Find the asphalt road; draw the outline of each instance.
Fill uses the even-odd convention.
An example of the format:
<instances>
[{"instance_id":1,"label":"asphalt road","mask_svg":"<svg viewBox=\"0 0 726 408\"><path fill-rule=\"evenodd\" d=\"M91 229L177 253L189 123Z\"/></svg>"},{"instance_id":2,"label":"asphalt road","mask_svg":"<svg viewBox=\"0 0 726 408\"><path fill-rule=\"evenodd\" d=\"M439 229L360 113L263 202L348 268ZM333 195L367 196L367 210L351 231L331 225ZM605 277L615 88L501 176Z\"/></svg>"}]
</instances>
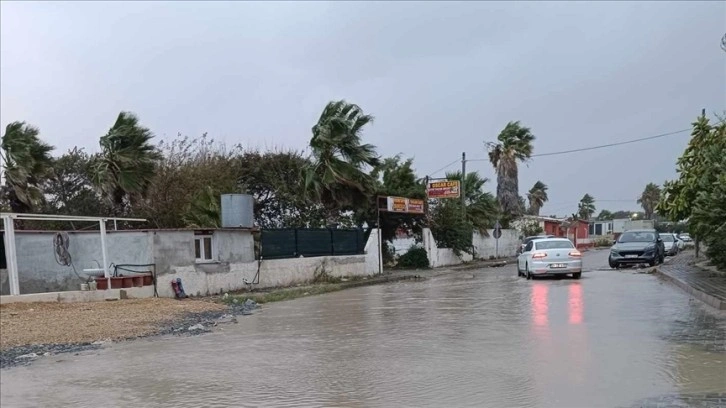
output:
<instances>
[{"instance_id":1,"label":"asphalt road","mask_svg":"<svg viewBox=\"0 0 726 408\"><path fill-rule=\"evenodd\" d=\"M268 305L259 312L203 336L160 338L117 344L99 351L45 358L32 365L4 370L0 378L2 407L114 407L284 406L417 407L661 407L672 406L717 407L726 405L726 318L690 299L678 289L641 270L607 270L607 251L590 251L584 256L585 272L581 279L528 279L518 278L514 266L441 273L428 280L367 287Z\"/></svg>"}]
</instances>

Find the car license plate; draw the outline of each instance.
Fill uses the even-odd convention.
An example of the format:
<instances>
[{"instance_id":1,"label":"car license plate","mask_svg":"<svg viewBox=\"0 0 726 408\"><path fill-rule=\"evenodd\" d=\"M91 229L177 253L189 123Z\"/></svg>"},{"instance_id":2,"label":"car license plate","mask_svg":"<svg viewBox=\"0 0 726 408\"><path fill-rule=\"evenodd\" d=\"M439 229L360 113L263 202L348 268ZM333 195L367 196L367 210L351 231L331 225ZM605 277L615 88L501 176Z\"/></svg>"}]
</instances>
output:
<instances>
[{"instance_id":1,"label":"car license plate","mask_svg":"<svg viewBox=\"0 0 726 408\"><path fill-rule=\"evenodd\" d=\"M551 268L566 268L566 265L562 263L557 263L553 264L550 264Z\"/></svg>"},{"instance_id":2,"label":"car license plate","mask_svg":"<svg viewBox=\"0 0 726 408\"><path fill-rule=\"evenodd\" d=\"M629 255L625 255L625 258L637 258L638 256L639 255L631 254Z\"/></svg>"}]
</instances>

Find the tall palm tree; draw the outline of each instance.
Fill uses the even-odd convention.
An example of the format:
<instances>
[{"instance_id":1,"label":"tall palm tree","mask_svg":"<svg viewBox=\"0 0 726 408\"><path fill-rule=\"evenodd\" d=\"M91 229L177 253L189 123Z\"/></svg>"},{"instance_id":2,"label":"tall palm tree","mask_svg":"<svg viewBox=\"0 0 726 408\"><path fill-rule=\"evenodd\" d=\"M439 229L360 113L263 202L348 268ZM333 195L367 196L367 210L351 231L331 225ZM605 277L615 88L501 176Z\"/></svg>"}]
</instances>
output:
<instances>
[{"instance_id":1,"label":"tall palm tree","mask_svg":"<svg viewBox=\"0 0 726 408\"><path fill-rule=\"evenodd\" d=\"M93 179L94 183L108 199L112 205L114 214L119 215L126 211L132 197L143 197L153 177L156 165L162 157L161 153L150 142L154 135L149 129L140 125L138 119L134 114L127 112L121 112L118 116L116 121L106 135L100 138L101 154L94 158L93 171Z\"/></svg>"},{"instance_id":2,"label":"tall palm tree","mask_svg":"<svg viewBox=\"0 0 726 408\"><path fill-rule=\"evenodd\" d=\"M499 215L499 211L498 204L495 197L490 193L484 190L484 186L490 180L487 178L483 178L476 172L470 172L466 174L464 182L464 190L466 209L466 217L467 221L481 232L486 235L486 230L493 227ZM446 173L446 180L457 180L461 181L461 171Z\"/></svg>"},{"instance_id":3,"label":"tall palm tree","mask_svg":"<svg viewBox=\"0 0 726 408\"><path fill-rule=\"evenodd\" d=\"M580 219L589 220L596 211L595 202L595 198L589 194L585 194L578 204L578 210L577 214Z\"/></svg>"},{"instance_id":4,"label":"tall palm tree","mask_svg":"<svg viewBox=\"0 0 726 408\"><path fill-rule=\"evenodd\" d=\"M5 183L2 189L3 199L7 200L12 211L22 213L31 211L44 201L40 185L43 180L52 174L52 158L49 153L55 148L40 140L38 136L39 132L37 128L22 122L13 122L7 125L5 133L2 138L0 158L2 158Z\"/></svg>"},{"instance_id":5,"label":"tall palm tree","mask_svg":"<svg viewBox=\"0 0 726 408\"><path fill-rule=\"evenodd\" d=\"M541 181L537 181L532 188L528 192L527 196L529 203L529 214L539 216L540 210L548 200L548 186Z\"/></svg>"},{"instance_id":6,"label":"tall palm tree","mask_svg":"<svg viewBox=\"0 0 726 408\"><path fill-rule=\"evenodd\" d=\"M490 160L497 174L497 199L504 215L511 218L521 215L524 211L520 199L518 185L518 162L524 162L532 156L534 136L529 128L521 125L519 121L508 123L498 136L498 143L488 143L489 155Z\"/></svg>"},{"instance_id":7,"label":"tall palm tree","mask_svg":"<svg viewBox=\"0 0 726 408\"><path fill-rule=\"evenodd\" d=\"M339 222L341 210L353 209L359 205L365 205L375 189L375 180L364 170L379 164L379 158L373 145L362 143L361 137L363 128L374 120L372 116L364 114L361 108L356 105L342 100L328 102L312 131L313 135L310 142L311 154L311 164L304 172L305 190L309 197L320 202L325 206L328 225Z\"/></svg>"},{"instance_id":8,"label":"tall palm tree","mask_svg":"<svg viewBox=\"0 0 726 408\"><path fill-rule=\"evenodd\" d=\"M661 196L661 190L659 186L653 183L648 183L645 188L640 197L638 198L637 203L641 205L645 213L646 219L652 219L656 206L657 206Z\"/></svg>"}]
</instances>

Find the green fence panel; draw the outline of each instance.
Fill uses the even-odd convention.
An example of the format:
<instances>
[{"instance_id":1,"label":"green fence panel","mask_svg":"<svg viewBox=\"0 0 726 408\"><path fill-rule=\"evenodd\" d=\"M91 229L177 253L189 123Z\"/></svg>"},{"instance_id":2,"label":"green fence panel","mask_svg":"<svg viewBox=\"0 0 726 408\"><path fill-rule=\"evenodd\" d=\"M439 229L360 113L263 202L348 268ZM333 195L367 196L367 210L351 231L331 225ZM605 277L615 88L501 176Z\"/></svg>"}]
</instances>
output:
<instances>
[{"instance_id":1,"label":"green fence panel","mask_svg":"<svg viewBox=\"0 0 726 408\"><path fill-rule=\"evenodd\" d=\"M284 230L263 230L261 233L261 250L263 259L288 258L292 258L297 256L296 249L296 231L293 229L286 229Z\"/></svg>"},{"instance_id":2,"label":"green fence panel","mask_svg":"<svg viewBox=\"0 0 726 408\"><path fill-rule=\"evenodd\" d=\"M308 257L340 255L364 254L367 232L361 229L285 229L265 230L261 231L261 249L263 259L275 259L299 257L299 256Z\"/></svg>"},{"instance_id":3,"label":"green fence panel","mask_svg":"<svg viewBox=\"0 0 726 408\"><path fill-rule=\"evenodd\" d=\"M334 255L353 255L359 253L359 230L332 230L333 250Z\"/></svg>"},{"instance_id":4,"label":"green fence panel","mask_svg":"<svg viewBox=\"0 0 726 408\"><path fill-rule=\"evenodd\" d=\"M297 229L298 243L298 247L297 245L298 254L307 257L324 256L333 254L333 244L331 236L331 230L327 229Z\"/></svg>"}]
</instances>

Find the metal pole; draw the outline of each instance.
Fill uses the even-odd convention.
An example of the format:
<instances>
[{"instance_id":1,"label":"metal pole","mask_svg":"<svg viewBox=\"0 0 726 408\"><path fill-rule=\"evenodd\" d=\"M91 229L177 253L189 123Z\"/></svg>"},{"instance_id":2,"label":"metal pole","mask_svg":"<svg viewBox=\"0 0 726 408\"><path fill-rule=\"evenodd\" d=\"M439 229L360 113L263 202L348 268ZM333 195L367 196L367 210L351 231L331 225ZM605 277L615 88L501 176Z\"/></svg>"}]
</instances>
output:
<instances>
[{"instance_id":1,"label":"metal pole","mask_svg":"<svg viewBox=\"0 0 726 408\"><path fill-rule=\"evenodd\" d=\"M14 225L14 221L13 217L8 215L4 217L3 216L5 232L5 240L4 244L5 248L7 268L9 277L10 294L16 296L20 294L19 289L19 283L15 236Z\"/></svg>"},{"instance_id":2,"label":"metal pole","mask_svg":"<svg viewBox=\"0 0 726 408\"><path fill-rule=\"evenodd\" d=\"M497 238L494 240L496 241L495 252L495 258L497 259L499 258L498 254L498 250L499 244L498 246L499 239Z\"/></svg>"},{"instance_id":3,"label":"metal pole","mask_svg":"<svg viewBox=\"0 0 726 408\"><path fill-rule=\"evenodd\" d=\"M463 220L466 220L466 201L465 188L466 166L466 153L462 151L462 171L460 185L460 191L462 210L462 216Z\"/></svg>"},{"instance_id":4,"label":"metal pole","mask_svg":"<svg viewBox=\"0 0 726 408\"><path fill-rule=\"evenodd\" d=\"M380 207L377 201L377 234L378 246L379 268L379 274L382 274L383 267L382 252L382 230L381 226Z\"/></svg>"},{"instance_id":5,"label":"metal pole","mask_svg":"<svg viewBox=\"0 0 726 408\"><path fill-rule=\"evenodd\" d=\"M100 227L100 231L102 252L104 275L107 279L107 289L110 290L111 288L111 279L110 274L108 268L108 259L106 241L106 219L99 220Z\"/></svg>"},{"instance_id":6,"label":"metal pole","mask_svg":"<svg viewBox=\"0 0 726 408\"><path fill-rule=\"evenodd\" d=\"M117 221L116 219L112 220L114 221L114 230L117 230Z\"/></svg>"}]
</instances>

